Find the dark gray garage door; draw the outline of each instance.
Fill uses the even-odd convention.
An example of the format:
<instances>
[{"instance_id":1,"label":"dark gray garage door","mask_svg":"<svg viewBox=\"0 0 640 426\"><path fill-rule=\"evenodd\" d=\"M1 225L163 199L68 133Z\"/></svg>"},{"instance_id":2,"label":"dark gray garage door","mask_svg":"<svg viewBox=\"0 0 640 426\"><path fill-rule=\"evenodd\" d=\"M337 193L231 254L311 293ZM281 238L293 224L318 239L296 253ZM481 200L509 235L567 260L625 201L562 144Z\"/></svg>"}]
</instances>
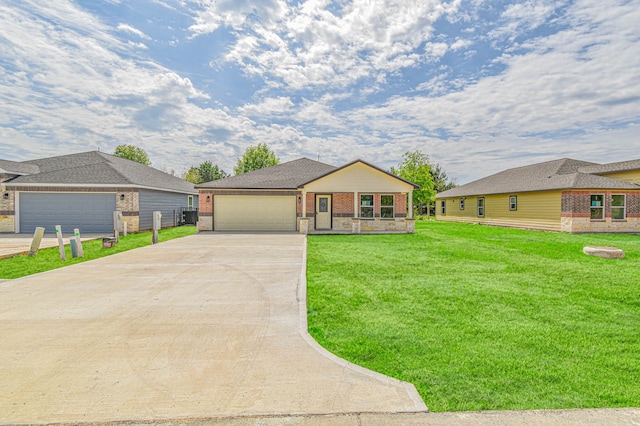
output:
<instances>
[{"instance_id":1,"label":"dark gray garage door","mask_svg":"<svg viewBox=\"0 0 640 426\"><path fill-rule=\"evenodd\" d=\"M36 227L45 227L45 233L55 233L55 225L61 225L63 233L72 233L74 228L79 228L81 233L98 232L111 232L113 228L113 213L116 208L116 195L100 193L32 193L20 192L19 199L20 233L33 233Z\"/></svg>"}]
</instances>

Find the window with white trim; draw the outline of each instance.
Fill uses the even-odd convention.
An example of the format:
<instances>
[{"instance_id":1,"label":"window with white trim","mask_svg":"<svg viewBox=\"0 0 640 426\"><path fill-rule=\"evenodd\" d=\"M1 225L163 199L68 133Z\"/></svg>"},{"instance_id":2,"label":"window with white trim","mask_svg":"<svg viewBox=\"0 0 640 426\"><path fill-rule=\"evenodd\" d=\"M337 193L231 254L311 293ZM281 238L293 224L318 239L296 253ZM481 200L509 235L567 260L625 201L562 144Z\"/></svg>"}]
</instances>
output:
<instances>
[{"instance_id":1,"label":"window with white trim","mask_svg":"<svg viewBox=\"0 0 640 426\"><path fill-rule=\"evenodd\" d=\"M374 196L371 194L361 194L360 197L360 218L374 218Z\"/></svg>"},{"instance_id":2,"label":"window with white trim","mask_svg":"<svg viewBox=\"0 0 640 426\"><path fill-rule=\"evenodd\" d=\"M194 198L192 195L188 195L188 208L191 209L193 208L193 204Z\"/></svg>"},{"instance_id":3,"label":"window with white trim","mask_svg":"<svg viewBox=\"0 0 640 426\"><path fill-rule=\"evenodd\" d=\"M477 216L480 217L484 217L485 213L485 199L482 197L481 197L477 199Z\"/></svg>"},{"instance_id":4,"label":"window with white trim","mask_svg":"<svg viewBox=\"0 0 640 426\"><path fill-rule=\"evenodd\" d=\"M441 215L446 215L446 200L441 200Z\"/></svg>"},{"instance_id":5,"label":"window with white trim","mask_svg":"<svg viewBox=\"0 0 640 426\"><path fill-rule=\"evenodd\" d=\"M460 198L459 203L459 208L460 210L464 210L465 208L465 198Z\"/></svg>"},{"instance_id":6,"label":"window with white trim","mask_svg":"<svg viewBox=\"0 0 640 426\"><path fill-rule=\"evenodd\" d=\"M613 194L611 202L611 216L612 220L626 220L626 194Z\"/></svg>"},{"instance_id":7,"label":"window with white trim","mask_svg":"<svg viewBox=\"0 0 640 426\"><path fill-rule=\"evenodd\" d=\"M517 196L510 196L509 199L509 210L512 211L516 211L517 209Z\"/></svg>"},{"instance_id":8,"label":"window with white trim","mask_svg":"<svg viewBox=\"0 0 640 426\"><path fill-rule=\"evenodd\" d=\"M388 219L394 218L394 195L381 195L380 208L380 217Z\"/></svg>"},{"instance_id":9,"label":"window with white trim","mask_svg":"<svg viewBox=\"0 0 640 426\"><path fill-rule=\"evenodd\" d=\"M590 220L604 220L604 194L592 194L590 197Z\"/></svg>"}]
</instances>

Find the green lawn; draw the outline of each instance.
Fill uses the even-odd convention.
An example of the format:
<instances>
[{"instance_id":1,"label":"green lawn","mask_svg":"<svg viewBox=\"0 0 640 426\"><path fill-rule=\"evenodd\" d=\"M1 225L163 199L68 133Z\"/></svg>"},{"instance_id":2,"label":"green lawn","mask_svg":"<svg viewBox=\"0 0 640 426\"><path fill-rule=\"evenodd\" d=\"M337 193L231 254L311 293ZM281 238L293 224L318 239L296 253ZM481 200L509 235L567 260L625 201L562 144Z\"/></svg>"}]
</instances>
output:
<instances>
[{"instance_id":1,"label":"green lawn","mask_svg":"<svg viewBox=\"0 0 640 426\"><path fill-rule=\"evenodd\" d=\"M309 236L308 241L308 278L309 332L326 349L357 364L414 384L431 411L504 410L640 406L640 235L573 235L431 221L418 223L414 235ZM582 254L584 245L613 245L626 251L625 259L600 259Z\"/></svg>"},{"instance_id":2,"label":"green lawn","mask_svg":"<svg viewBox=\"0 0 640 426\"><path fill-rule=\"evenodd\" d=\"M125 237L121 237L120 242L111 248L102 248L102 239L83 242L84 258L72 258L68 244L65 248L67 261L61 261L58 247L39 250L37 256L31 257L19 255L11 258L0 259L0 279L12 279L66 266L137 248L151 245L152 233L148 232L129 234ZM195 226L183 226L160 230L157 237L160 243L168 240L194 234L196 230ZM65 243L69 243L65 238Z\"/></svg>"}]
</instances>

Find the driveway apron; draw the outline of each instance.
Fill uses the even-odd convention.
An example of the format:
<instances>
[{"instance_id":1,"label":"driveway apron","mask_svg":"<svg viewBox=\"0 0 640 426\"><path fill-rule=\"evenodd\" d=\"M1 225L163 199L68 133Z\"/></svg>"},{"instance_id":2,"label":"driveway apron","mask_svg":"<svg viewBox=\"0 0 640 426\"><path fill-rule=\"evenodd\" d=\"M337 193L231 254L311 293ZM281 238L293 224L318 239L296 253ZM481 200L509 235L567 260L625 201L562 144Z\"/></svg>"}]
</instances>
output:
<instances>
[{"instance_id":1,"label":"driveway apron","mask_svg":"<svg viewBox=\"0 0 640 426\"><path fill-rule=\"evenodd\" d=\"M305 237L293 234L221 234L203 233L0 284L0 423L85 422L296 414L420 412L427 409L412 385L374 373L341 360L322 349L307 335L304 273Z\"/></svg>"}]
</instances>

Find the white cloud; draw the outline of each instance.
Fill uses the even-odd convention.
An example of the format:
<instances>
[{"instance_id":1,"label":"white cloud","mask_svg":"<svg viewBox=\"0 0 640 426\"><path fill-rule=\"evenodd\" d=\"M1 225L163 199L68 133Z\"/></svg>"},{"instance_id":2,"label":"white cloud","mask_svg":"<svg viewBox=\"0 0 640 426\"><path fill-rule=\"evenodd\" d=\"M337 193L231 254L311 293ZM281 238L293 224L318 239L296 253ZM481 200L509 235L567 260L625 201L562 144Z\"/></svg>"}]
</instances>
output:
<instances>
[{"instance_id":1,"label":"white cloud","mask_svg":"<svg viewBox=\"0 0 640 426\"><path fill-rule=\"evenodd\" d=\"M121 31L136 35L138 37L145 40L150 40L151 38L143 32L129 25L121 23L117 27L118 30Z\"/></svg>"},{"instance_id":2,"label":"white cloud","mask_svg":"<svg viewBox=\"0 0 640 426\"><path fill-rule=\"evenodd\" d=\"M413 51L431 38L434 22L444 15L455 12L461 0L448 2L433 0L358 0L343 4L339 11L335 10L335 4L327 1L308 0L297 6L288 7L283 3L268 2L267 14L262 8L254 13L259 17L266 16L265 20L248 20L249 11L246 7L234 5L233 11L224 7L226 3L203 2L204 10L198 12L193 29L195 36L214 31L224 25L243 31L226 56L227 60L240 65L247 73L283 83L277 86L294 91L309 87L322 86L345 87L363 78L375 77L381 73L394 73L401 69L414 66L424 59ZM442 52L441 46L435 46L437 55Z\"/></svg>"}]
</instances>

